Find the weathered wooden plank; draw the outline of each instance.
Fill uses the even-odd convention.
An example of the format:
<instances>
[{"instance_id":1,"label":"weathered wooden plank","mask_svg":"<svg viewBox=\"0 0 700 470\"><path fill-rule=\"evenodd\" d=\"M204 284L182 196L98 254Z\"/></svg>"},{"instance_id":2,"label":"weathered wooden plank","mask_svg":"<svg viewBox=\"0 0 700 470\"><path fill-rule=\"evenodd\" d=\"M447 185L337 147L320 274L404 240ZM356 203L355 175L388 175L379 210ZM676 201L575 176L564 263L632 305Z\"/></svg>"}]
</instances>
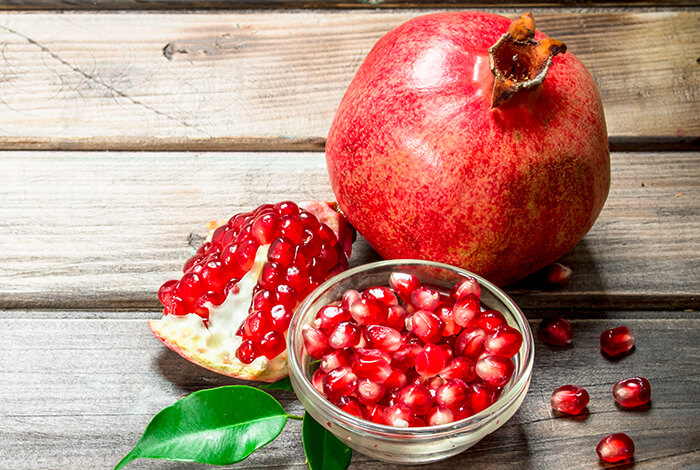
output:
<instances>
[{"instance_id":1,"label":"weathered wooden plank","mask_svg":"<svg viewBox=\"0 0 700 470\"><path fill-rule=\"evenodd\" d=\"M0 84L0 148L10 149L253 150L322 150L332 116L357 67L376 40L394 26L426 11L413 10L369 12L358 10L286 12L231 12L187 14L93 13L37 13L17 12L0 14L0 39L3 66ZM613 148L697 148L700 135L699 102L700 76L695 45L700 42L700 11L649 11L577 12L544 10L536 13L539 28L566 42L590 69L601 89ZM517 10L493 10L515 16Z\"/></svg>"},{"instance_id":2,"label":"weathered wooden plank","mask_svg":"<svg viewBox=\"0 0 700 470\"><path fill-rule=\"evenodd\" d=\"M193 154L185 153L5 152L0 156L0 308L86 308L93 309L158 308L156 290L163 281L178 276L178 271L205 234L206 221L223 218L266 202L284 200L333 199L322 153L211 153ZM583 241L562 259L575 270L571 284L564 290L543 292L525 283L508 289L524 307L555 308L697 308L700 295L700 153L613 153L612 158L612 190L599 220ZM353 265L379 259L362 239L356 243Z\"/></svg>"},{"instance_id":3,"label":"weathered wooden plank","mask_svg":"<svg viewBox=\"0 0 700 470\"><path fill-rule=\"evenodd\" d=\"M613 432L627 432L636 442L635 468L691 468L700 461L700 404L696 398L700 388L700 346L696 340L700 322L697 317L675 318L675 312L641 312L624 314L622 319L613 311L598 319L570 318L576 332L573 347L557 351L538 342L532 386L523 406L510 422L469 451L447 461L421 467L427 470L468 466L490 469L508 468L593 468L598 464L594 448L601 437ZM239 382L196 367L161 345L149 332L144 320L29 320L19 316L0 320L3 337L0 349L0 469L110 469L135 444L152 415L180 397L196 390ZM291 422L277 440L234 468L304 468L299 422ZM641 410L621 411L610 395L613 382L635 374L649 378L653 390L651 406ZM554 415L549 406L549 396L554 389L568 382L586 387L591 397L588 413L578 420ZM635 331L638 345L632 354L619 361L606 360L599 352L598 333L623 322ZM129 469L209 468L204 466L137 460ZM400 469L355 454L350 469ZM301 414L303 410L291 392L273 392L290 413Z\"/></svg>"}]
</instances>

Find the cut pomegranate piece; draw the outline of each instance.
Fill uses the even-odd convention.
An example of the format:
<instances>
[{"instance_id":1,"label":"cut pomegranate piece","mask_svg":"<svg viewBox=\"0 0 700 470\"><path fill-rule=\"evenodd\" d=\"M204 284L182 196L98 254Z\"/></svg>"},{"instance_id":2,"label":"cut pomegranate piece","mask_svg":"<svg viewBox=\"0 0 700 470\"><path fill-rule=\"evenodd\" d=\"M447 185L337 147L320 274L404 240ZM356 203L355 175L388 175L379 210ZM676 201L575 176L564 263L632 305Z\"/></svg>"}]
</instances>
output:
<instances>
[{"instance_id":1,"label":"cut pomegranate piece","mask_svg":"<svg viewBox=\"0 0 700 470\"><path fill-rule=\"evenodd\" d=\"M613 357L628 352L634 347L635 341L635 337L632 331L627 326L622 326L607 330L601 333L600 338L600 343L602 351L609 356Z\"/></svg>"},{"instance_id":2,"label":"cut pomegranate piece","mask_svg":"<svg viewBox=\"0 0 700 470\"><path fill-rule=\"evenodd\" d=\"M618 381L613 387L613 395L615 400L622 406L626 408L631 408L645 405L650 401L651 395L651 386L648 380L642 377L633 377Z\"/></svg>"},{"instance_id":3,"label":"cut pomegranate piece","mask_svg":"<svg viewBox=\"0 0 700 470\"><path fill-rule=\"evenodd\" d=\"M551 402L551 406L554 410L571 415L578 415L587 405L589 401L589 395L585 389L581 387L572 385L565 385L558 388L552 393Z\"/></svg>"},{"instance_id":4,"label":"cut pomegranate piece","mask_svg":"<svg viewBox=\"0 0 700 470\"><path fill-rule=\"evenodd\" d=\"M165 345L192 362L218 373L248 380L275 381L287 375L285 343L286 330L294 310L309 290L326 278L346 268L354 233L343 217L324 202L302 203L285 202L274 205L266 204L250 212L235 215L227 222L211 231L210 237L185 264L182 279L166 281L159 290L159 298L165 307L162 319L149 321L150 329ZM316 278L311 277L309 266L315 266L324 249L335 251L335 263L315 272ZM305 337L310 354L322 354L325 348L318 346L316 350L308 332Z\"/></svg>"},{"instance_id":5,"label":"cut pomegranate piece","mask_svg":"<svg viewBox=\"0 0 700 470\"><path fill-rule=\"evenodd\" d=\"M538 330L538 334L540 338L544 343L555 346L565 346L572 343L573 337L573 329L568 321L558 316L554 316L550 317L545 317L540 323Z\"/></svg>"},{"instance_id":6,"label":"cut pomegranate piece","mask_svg":"<svg viewBox=\"0 0 700 470\"><path fill-rule=\"evenodd\" d=\"M634 442L629 436L624 433L616 433L607 436L600 441L595 450L602 461L613 463L619 462L630 459L634 456L635 448Z\"/></svg>"}]
</instances>

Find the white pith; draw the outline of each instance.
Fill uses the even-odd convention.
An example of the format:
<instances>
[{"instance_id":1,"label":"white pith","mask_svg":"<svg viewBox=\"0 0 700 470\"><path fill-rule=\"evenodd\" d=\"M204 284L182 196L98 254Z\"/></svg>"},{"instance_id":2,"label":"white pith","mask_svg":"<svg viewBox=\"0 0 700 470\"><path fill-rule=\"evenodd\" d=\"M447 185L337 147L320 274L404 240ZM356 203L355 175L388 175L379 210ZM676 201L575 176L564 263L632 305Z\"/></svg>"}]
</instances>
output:
<instances>
[{"instance_id":1,"label":"white pith","mask_svg":"<svg viewBox=\"0 0 700 470\"><path fill-rule=\"evenodd\" d=\"M253 266L237 284L239 289L234 293L233 289L222 304L218 306L207 304L210 313L207 327L199 315L192 313L184 315L164 315L161 319L150 322L151 329L167 343L175 347L176 351L185 357L205 367L218 372L242 378L263 380L286 375L287 365L287 355L286 350L271 360L262 355L249 364L242 363L236 356L236 351L243 340L236 333L248 315L254 288L257 284L263 266L267 261L269 244L258 247Z\"/></svg>"}]
</instances>

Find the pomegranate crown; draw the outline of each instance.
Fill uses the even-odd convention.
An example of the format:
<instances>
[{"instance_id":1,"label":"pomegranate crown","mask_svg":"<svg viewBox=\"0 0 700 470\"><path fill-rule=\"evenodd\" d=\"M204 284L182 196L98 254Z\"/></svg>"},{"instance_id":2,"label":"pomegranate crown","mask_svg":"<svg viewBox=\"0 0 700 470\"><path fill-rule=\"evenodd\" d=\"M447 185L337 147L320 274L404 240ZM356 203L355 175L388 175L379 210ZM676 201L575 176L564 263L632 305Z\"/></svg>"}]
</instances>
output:
<instances>
[{"instance_id":1,"label":"pomegranate crown","mask_svg":"<svg viewBox=\"0 0 700 470\"><path fill-rule=\"evenodd\" d=\"M513 21L508 30L489 50L490 67L494 77L494 86L492 94L492 109L500 106L512 97L519 91L525 89L533 89L542 84L556 54L566 52L566 45L561 41L549 38L538 41L534 41L535 29L535 22L531 12L526 12L519 18Z\"/></svg>"}]
</instances>

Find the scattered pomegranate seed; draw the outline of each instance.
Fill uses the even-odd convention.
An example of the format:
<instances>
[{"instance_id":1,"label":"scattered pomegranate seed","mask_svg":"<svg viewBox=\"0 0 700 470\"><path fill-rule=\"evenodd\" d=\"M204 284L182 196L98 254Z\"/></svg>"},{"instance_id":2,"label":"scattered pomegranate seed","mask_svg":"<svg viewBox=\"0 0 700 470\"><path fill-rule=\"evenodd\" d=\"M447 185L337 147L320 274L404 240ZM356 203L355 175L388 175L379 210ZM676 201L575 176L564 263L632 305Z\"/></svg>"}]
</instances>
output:
<instances>
[{"instance_id":1,"label":"scattered pomegranate seed","mask_svg":"<svg viewBox=\"0 0 700 470\"><path fill-rule=\"evenodd\" d=\"M573 339L573 329L568 321L558 316L554 316L552 317L545 317L540 323L538 330L539 337L544 343L555 346L565 346L571 343Z\"/></svg>"},{"instance_id":2,"label":"scattered pomegranate seed","mask_svg":"<svg viewBox=\"0 0 700 470\"><path fill-rule=\"evenodd\" d=\"M650 401L651 395L651 387L649 382L646 378L640 377L633 377L618 381L613 387L613 395L616 401L622 406L626 408L631 408L645 405Z\"/></svg>"},{"instance_id":3,"label":"scattered pomegranate seed","mask_svg":"<svg viewBox=\"0 0 700 470\"><path fill-rule=\"evenodd\" d=\"M558 388L552 393L551 402L551 406L554 410L571 415L578 415L587 405L589 401L589 395L585 389L581 387L572 385L565 385Z\"/></svg>"},{"instance_id":4,"label":"scattered pomegranate seed","mask_svg":"<svg viewBox=\"0 0 700 470\"><path fill-rule=\"evenodd\" d=\"M622 326L607 330L601 333L600 338L600 343L602 351L609 356L613 357L630 351L634 347L635 341L635 337L632 331L627 326Z\"/></svg>"},{"instance_id":5,"label":"scattered pomegranate seed","mask_svg":"<svg viewBox=\"0 0 700 470\"><path fill-rule=\"evenodd\" d=\"M595 450L602 461L613 463L619 462L630 459L634 456L635 448L634 442L629 436L624 433L616 433L607 436L600 441Z\"/></svg>"},{"instance_id":6,"label":"scattered pomegranate seed","mask_svg":"<svg viewBox=\"0 0 700 470\"><path fill-rule=\"evenodd\" d=\"M562 287L568 284L571 278L572 274L572 269L569 267L560 263L554 263L543 270L545 275L546 282L553 287Z\"/></svg>"}]
</instances>

